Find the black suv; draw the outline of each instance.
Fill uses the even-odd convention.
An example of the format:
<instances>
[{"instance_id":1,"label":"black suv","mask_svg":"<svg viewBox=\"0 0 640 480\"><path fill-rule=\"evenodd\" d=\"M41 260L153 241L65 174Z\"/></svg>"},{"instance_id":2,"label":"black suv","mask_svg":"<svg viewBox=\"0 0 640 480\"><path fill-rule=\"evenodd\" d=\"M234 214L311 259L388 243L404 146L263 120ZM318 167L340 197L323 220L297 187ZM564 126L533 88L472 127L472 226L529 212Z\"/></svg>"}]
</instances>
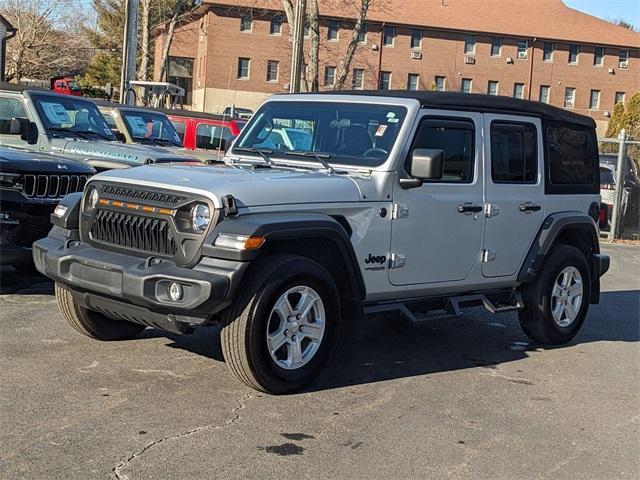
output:
<instances>
[{"instance_id":1,"label":"black suv","mask_svg":"<svg viewBox=\"0 0 640 480\"><path fill-rule=\"evenodd\" d=\"M95 173L94 169L86 163L43 154L14 149L0 148L0 265L11 265L18 269L32 267L31 247L33 242L46 236L51 228L50 215L60 200L70 193L82 191L89 177Z\"/></svg>"}]
</instances>

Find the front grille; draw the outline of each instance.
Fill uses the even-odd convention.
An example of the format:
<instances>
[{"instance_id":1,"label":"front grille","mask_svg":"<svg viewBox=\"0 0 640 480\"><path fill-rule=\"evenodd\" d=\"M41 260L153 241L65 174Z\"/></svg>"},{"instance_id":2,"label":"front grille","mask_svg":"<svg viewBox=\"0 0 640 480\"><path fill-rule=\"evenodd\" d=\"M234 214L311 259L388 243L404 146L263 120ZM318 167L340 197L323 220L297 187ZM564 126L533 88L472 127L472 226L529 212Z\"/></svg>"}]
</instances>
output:
<instances>
[{"instance_id":1,"label":"front grille","mask_svg":"<svg viewBox=\"0 0 640 480\"><path fill-rule=\"evenodd\" d=\"M171 256L175 255L177 250L175 240L167 220L104 210L98 210L94 217L91 232L92 239L121 247L129 248L145 252Z\"/></svg>"},{"instance_id":2,"label":"front grille","mask_svg":"<svg viewBox=\"0 0 640 480\"><path fill-rule=\"evenodd\" d=\"M38 175L28 174L23 176L23 191L24 195L30 198L61 198L71 193L82 191L88 179L88 176L82 175Z\"/></svg>"},{"instance_id":3,"label":"front grille","mask_svg":"<svg viewBox=\"0 0 640 480\"><path fill-rule=\"evenodd\" d=\"M20 221L20 227L15 239L15 243L19 246L30 248L34 242L47 236L52 227L48 217L43 217L33 216Z\"/></svg>"}]
</instances>

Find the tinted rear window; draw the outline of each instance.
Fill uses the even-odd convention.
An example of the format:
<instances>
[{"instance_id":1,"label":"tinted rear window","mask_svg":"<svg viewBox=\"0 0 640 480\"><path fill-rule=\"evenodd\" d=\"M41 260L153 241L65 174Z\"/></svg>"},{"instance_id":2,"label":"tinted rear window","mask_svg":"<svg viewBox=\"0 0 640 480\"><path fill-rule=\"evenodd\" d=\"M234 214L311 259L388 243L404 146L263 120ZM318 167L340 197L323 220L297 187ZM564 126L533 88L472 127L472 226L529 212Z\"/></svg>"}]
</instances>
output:
<instances>
[{"instance_id":1,"label":"tinted rear window","mask_svg":"<svg viewBox=\"0 0 640 480\"><path fill-rule=\"evenodd\" d=\"M596 166L598 161L593 132L579 127L565 126L548 126L547 131L547 144L549 168L549 178L552 185L593 185L595 181Z\"/></svg>"},{"instance_id":2,"label":"tinted rear window","mask_svg":"<svg viewBox=\"0 0 640 480\"><path fill-rule=\"evenodd\" d=\"M614 174L612 170L608 168L605 168L601 167L600 170L600 183L603 184L614 184L615 182Z\"/></svg>"}]
</instances>

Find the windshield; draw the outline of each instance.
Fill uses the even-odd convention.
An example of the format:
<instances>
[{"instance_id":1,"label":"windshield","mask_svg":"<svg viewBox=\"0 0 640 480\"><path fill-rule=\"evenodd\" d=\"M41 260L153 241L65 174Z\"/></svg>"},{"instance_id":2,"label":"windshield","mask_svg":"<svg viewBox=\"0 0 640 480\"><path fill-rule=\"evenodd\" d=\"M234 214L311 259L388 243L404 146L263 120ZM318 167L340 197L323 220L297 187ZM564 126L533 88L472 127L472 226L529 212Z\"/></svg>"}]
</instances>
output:
<instances>
[{"instance_id":1,"label":"windshield","mask_svg":"<svg viewBox=\"0 0 640 480\"><path fill-rule=\"evenodd\" d=\"M94 103L71 96L32 95L32 99L45 128L51 133L60 132L66 132L94 136L109 140L115 140L115 137Z\"/></svg>"},{"instance_id":2,"label":"windshield","mask_svg":"<svg viewBox=\"0 0 640 480\"><path fill-rule=\"evenodd\" d=\"M288 152L324 154L330 163L335 163L366 167L377 167L384 163L394 144L407 112L405 107L355 103L335 102L282 102L275 101L264 104L240 135L233 149L254 148L271 150L274 156Z\"/></svg>"},{"instance_id":3,"label":"windshield","mask_svg":"<svg viewBox=\"0 0 640 480\"><path fill-rule=\"evenodd\" d=\"M126 126L132 138L137 142L154 144L165 144L171 146L182 146L182 141L174 126L169 119L169 118L162 114L146 111L126 110L122 110L121 114L125 121Z\"/></svg>"},{"instance_id":4,"label":"windshield","mask_svg":"<svg viewBox=\"0 0 640 480\"><path fill-rule=\"evenodd\" d=\"M72 80L68 82L69 88L72 91L80 91L80 87L78 83L74 80Z\"/></svg>"}]
</instances>

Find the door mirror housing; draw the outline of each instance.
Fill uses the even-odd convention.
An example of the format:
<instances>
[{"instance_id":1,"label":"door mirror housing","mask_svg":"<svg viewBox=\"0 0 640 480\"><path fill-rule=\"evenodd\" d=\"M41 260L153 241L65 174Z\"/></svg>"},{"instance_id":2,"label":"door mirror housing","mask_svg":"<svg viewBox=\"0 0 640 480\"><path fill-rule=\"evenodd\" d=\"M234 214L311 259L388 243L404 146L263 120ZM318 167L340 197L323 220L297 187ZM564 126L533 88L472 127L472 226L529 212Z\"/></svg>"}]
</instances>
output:
<instances>
[{"instance_id":1,"label":"door mirror housing","mask_svg":"<svg viewBox=\"0 0 640 480\"><path fill-rule=\"evenodd\" d=\"M15 117L10 120L9 129L9 135L20 135L21 140L28 142L29 144L33 144L37 143L38 131L37 127L35 123L30 121L26 118L20 117Z\"/></svg>"},{"instance_id":2,"label":"door mirror housing","mask_svg":"<svg viewBox=\"0 0 640 480\"><path fill-rule=\"evenodd\" d=\"M425 180L438 180L442 179L445 154L443 150L435 149L416 149L412 151L411 163L409 173L412 178L406 178L400 179L400 183L403 188L414 188L422 185Z\"/></svg>"}]
</instances>

